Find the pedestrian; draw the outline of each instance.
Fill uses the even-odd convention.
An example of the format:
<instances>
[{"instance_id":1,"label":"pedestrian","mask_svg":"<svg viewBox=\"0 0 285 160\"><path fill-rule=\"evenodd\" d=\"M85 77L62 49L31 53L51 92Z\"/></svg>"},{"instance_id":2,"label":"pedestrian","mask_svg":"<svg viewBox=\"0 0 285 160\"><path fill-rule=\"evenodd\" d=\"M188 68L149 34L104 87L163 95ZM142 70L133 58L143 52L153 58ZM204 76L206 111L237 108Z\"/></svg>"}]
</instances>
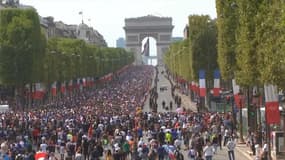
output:
<instances>
[{"instance_id":1,"label":"pedestrian","mask_svg":"<svg viewBox=\"0 0 285 160\"><path fill-rule=\"evenodd\" d=\"M75 155L75 160L84 160L84 158L81 152L80 146L77 150L77 151Z\"/></svg>"},{"instance_id":2,"label":"pedestrian","mask_svg":"<svg viewBox=\"0 0 285 160\"><path fill-rule=\"evenodd\" d=\"M262 149L261 160L267 160L268 158L268 144L265 142L267 141L265 141Z\"/></svg>"},{"instance_id":3,"label":"pedestrian","mask_svg":"<svg viewBox=\"0 0 285 160\"><path fill-rule=\"evenodd\" d=\"M212 144L214 148L214 155L217 151L218 141L218 136L215 134L213 134L212 137Z\"/></svg>"},{"instance_id":4,"label":"pedestrian","mask_svg":"<svg viewBox=\"0 0 285 160\"><path fill-rule=\"evenodd\" d=\"M234 150L236 146L235 142L234 142L233 138L230 137L228 140L227 144L228 152L229 160L235 160Z\"/></svg>"},{"instance_id":5,"label":"pedestrian","mask_svg":"<svg viewBox=\"0 0 285 160\"><path fill-rule=\"evenodd\" d=\"M255 144L255 154L256 152L255 156L255 160L261 160L261 153L262 155L261 149L259 144Z\"/></svg>"},{"instance_id":6,"label":"pedestrian","mask_svg":"<svg viewBox=\"0 0 285 160\"><path fill-rule=\"evenodd\" d=\"M206 145L203 149L204 156L206 160L212 160L212 158L214 154L214 149L209 141L206 143Z\"/></svg>"},{"instance_id":7,"label":"pedestrian","mask_svg":"<svg viewBox=\"0 0 285 160\"><path fill-rule=\"evenodd\" d=\"M113 160L113 156L110 149L108 149L106 153L105 160Z\"/></svg>"},{"instance_id":8,"label":"pedestrian","mask_svg":"<svg viewBox=\"0 0 285 160\"><path fill-rule=\"evenodd\" d=\"M158 159L160 160L164 160L164 156L165 157L167 153L165 149L161 144L158 148L157 152L158 154Z\"/></svg>"},{"instance_id":9,"label":"pedestrian","mask_svg":"<svg viewBox=\"0 0 285 160\"><path fill-rule=\"evenodd\" d=\"M197 155L197 153L193 147L191 147L188 153L188 156L189 160L195 160Z\"/></svg>"}]
</instances>

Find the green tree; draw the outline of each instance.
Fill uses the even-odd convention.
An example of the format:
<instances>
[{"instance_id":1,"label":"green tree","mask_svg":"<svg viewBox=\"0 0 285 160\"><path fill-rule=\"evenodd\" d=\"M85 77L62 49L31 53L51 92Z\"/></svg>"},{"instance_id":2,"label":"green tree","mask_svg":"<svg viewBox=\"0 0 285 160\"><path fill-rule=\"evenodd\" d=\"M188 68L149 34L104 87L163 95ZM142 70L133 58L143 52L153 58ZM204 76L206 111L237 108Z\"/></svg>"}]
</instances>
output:
<instances>
[{"instance_id":1,"label":"green tree","mask_svg":"<svg viewBox=\"0 0 285 160\"><path fill-rule=\"evenodd\" d=\"M257 10L259 2L257 2L254 0L239 0L238 2L237 0L239 19L238 18L239 22L238 28L236 34L237 41L236 54L236 60L237 68L235 73L236 75L237 83L242 86L247 87L253 86L254 85L258 83L259 72L256 68L257 64L257 59L256 48L257 44L255 40L255 23L253 20L256 14L257 14Z\"/></svg>"},{"instance_id":2,"label":"green tree","mask_svg":"<svg viewBox=\"0 0 285 160\"><path fill-rule=\"evenodd\" d=\"M263 0L259 5L259 9L256 18L256 31L255 35L257 44L257 58L258 63L257 67L260 75L260 80L262 84L276 84L281 88L285 89L284 77L285 73L285 61L284 46L285 48L284 42L285 38L284 33L285 35L284 24L285 16L283 12L285 8L285 4L281 0L271 1Z\"/></svg>"},{"instance_id":3,"label":"green tree","mask_svg":"<svg viewBox=\"0 0 285 160\"><path fill-rule=\"evenodd\" d=\"M39 20L38 15L35 10L31 9L21 10L23 9L5 9L0 11L0 44L1 48L0 57L0 78L2 83L8 85L13 85L19 87L23 86L24 84L33 82L42 79L43 77L41 73L43 68L42 63L43 58L45 53L45 40L42 33L41 33Z\"/></svg>"},{"instance_id":4,"label":"green tree","mask_svg":"<svg viewBox=\"0 0 285 160\"><path fill-rule=\"evenodd\" d=\"M216 49L217 43L217 33L216 22L215 20L211 20L209 16L207 15L201 15L203 16L195 15L191 15L193 16L189 16L189 37L190 49L192 54L190 58L192 63L191 66L192 70L192 74L191 76L195 80L199 79L198 78L198 73L200 69L205 69L206 71L206 79L211 80L213 79L213 76L214 70L218 68L217 61L217 47Z\"/></svg>"},{"instance_id":5,"label":"green tree","mask_svg":"<svg viewBox=\"0 0 285 160\"><path fill-rule=\"evenodd\" d=\"M238 7L236 3L237 0L228 0L226 1L216 0L216 4L217 20L218 39L217 43L218 57L218 62L222 77L225 80L230 80L234 78L234 72L236 68L236 56L235 52L236 48L236 30L238 26L238 13L237 11Z\"/></svg>"}]
</instances>

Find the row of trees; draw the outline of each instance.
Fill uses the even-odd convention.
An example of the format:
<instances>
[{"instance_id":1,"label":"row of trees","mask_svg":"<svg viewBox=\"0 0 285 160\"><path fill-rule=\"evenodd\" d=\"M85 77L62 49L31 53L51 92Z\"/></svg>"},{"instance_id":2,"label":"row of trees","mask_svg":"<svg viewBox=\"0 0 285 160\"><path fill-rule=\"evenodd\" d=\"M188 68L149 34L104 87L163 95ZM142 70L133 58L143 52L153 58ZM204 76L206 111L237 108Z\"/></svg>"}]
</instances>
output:
<instances>
[{"instance_id":1,"label":"row of trees","mask_svg":"<svg viewBox=\"0 0 285 160\"><path fill-rule=\"evenodd\" d=\"M189 34L186 40L171 45L169 51L165 56L165 63L171 72L189 82L198 80L198 69L206 69L206 79L212 79L213 70L218 68L221 72L222 80L227 81L230 87L232 79L236 79L237 84L240 85L241 89L248 92L239 92L245 94L247 98L246 102L248 106L252 103L251 98L259 97L262 90L257 91L254 96L252 92L253 87L262 88L264 84L271 84L276 85L281 89L285 90L285 54L284 50L285 46L285 18L284 10L285 8L285 3L281 0L272 1L268 0L228 0L226 1L216 0L217 20L212 20L207 16L197 16L195 15L189 16ZM250 115L249 122L256 127L256 113L255 118L251 119L254 116ZM256 106L252 106L248 108L254 112L258 108L260 118L260 109ZM242 136L242 115L240 111L240 131ZM208 82L207 88L211 87ZM261 121L259 118L259 123L261 126ZM262 105L260 104L252 104L255 105Z\"/></svg>"},{"instance_id":2,"label":"row of trees","mask_svg":"<svg viewBox=\"0 0 285 160\"><path fill-rule=\"evenodd\" d=\"M198 80L198 69L205 69L207 73L213 73L213 70L219 68L221 72L222 79L230 82L232 79L236 79L237 83L244 88L250 88L254 86L263 86L263 84L275 84L280 88L285 89L285 58L284 47L285 33L284 20L285 16L284 11L285 3L280 0L274 1L262 0L257 2L254 0L234 0L224 1L216 0L217 15L217 19L213 20L208 16L203 16L193 15L189 16L189 34L186 40L172 44L164 59L166 65L170 71L188 81ZM207 79L213 79L211 74L207 74Z\"/></svg>"},{"instance_id":3,"label":"row of trees","mask_svg":"<svg viewBox=\"0 0 285 160\"><path fill-rule=\"evenodd\" d=\"M229 80L235 78L238 84L245 88L247 88L258 85L261 86L264 84L274 84L283 89L285 88L284 82L285 78L285 56L284 49L285 45L284 41L285 39L284 16L285 3L280 0L273 1L263 0L259 1L249 0L236 0L222 1L216 0L217 13L218 17L217 19L218 33L218 61L222 76L224 79Z\"/></svg>"},{"instance_id":4,"label":"row of trees","mask_svg":"<svg viewBox=\"0 0 285 160\"><path fill-rule=\"evenodd\" d=\"M39 16L34 9L4 9L0 11L0 85L9 86L14 86L18 88L22 87L26 84L41 82L48 84L54 81L61 81L86 77L99 77L117 70L128 64L132 63L134 58L133 54L122 49L114 48L103 48L85 43L84 40L59 38L46 39L44 32L40 27Z\"/></svg>"},{"instance_id":5,"label":"row of trees","mask_svg":"<svg viewBox=\"0 0 285 160\"><path fill-rule=\"evenodd\" d=\"M217 61L217 48L216 50L217 42L217 32L216 21L211 19L206 15L198 16L200 15L193 15L189 17L189 37L182 41L171 44L169 51L165 54L164 61L170 72L183 79L190 82L193 80L197 81L199 77L198 78L198 73L200 69L204 69L206 73L206 80L208 80L208 85L211 80L213 80L213 76L214 70L218 68Z\"/></svg>"}]
</instances>

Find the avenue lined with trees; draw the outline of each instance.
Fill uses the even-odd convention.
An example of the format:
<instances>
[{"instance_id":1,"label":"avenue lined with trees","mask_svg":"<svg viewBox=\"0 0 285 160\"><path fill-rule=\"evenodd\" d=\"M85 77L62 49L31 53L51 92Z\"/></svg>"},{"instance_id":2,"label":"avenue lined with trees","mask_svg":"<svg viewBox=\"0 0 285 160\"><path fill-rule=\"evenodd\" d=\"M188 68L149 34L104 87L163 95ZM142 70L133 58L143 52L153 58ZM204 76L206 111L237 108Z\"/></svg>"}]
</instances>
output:
<instances>
[{"instance_id":1,"label":"avenue lined with trees","mask_svg":"<svg viewBox=\"0 0 285 160\"><path fill-rule=\"evenodd\" d=\"M34 9L5 9L0 11L0 51L0 85L5 87L14 88L16 96L23 96L25 85L29 84L31 93L34 90L32 86L36 83L43 83L46 87L46 88L49 93L52 83L56 81L62 84L70 81L89 77L95 80L110 73L114 73L125 66L133 62L133 54L122 49L116 48L105 48L88 44L82 40L63 38L52 38L47 40L43 31L40 26L39 16Z\"/></svg>"},{"instance_id":2,"label":"avenue lined with trees","mask_svg":"<svg viewBox=\"0 0 285 160\"><path fill-rule=\"evenodd\" d=\"M266 122L262 122L261 117L260 109L264 104L265 91L264 86L269 85L277 86L279 91L285 90L285 56L284 49L285 45L284 41L285 39L284 14L285 4L282 0L273 1L263 0L259 1L251 0L232 0L224 1L216 0L217 18L213 19L204 15L193 15L189 16L188 38L182 41L171 45L169 51L165 54L164 61L171 74L176 77L179 81L192 87L191 81L199 82L199 70L203 69L206 73L206 81L207 95L211 94L210 91L213 87L213 75L215 69L219 69L221 74L221 88L228 90L232 90L232 80L234 79L239 86L238 94L239 100L235 106L240 108L240 120L239 125L241 137L241 141L243 141L242 136L247 130L243 125L241 108L247 108L248 114L248 126L250 126L252 131L257 131L258 143L261 144L261 140L263 127L268 126L261 123L272 124L277 124L277 129L281 121L271 123L265 118ZM285 102L279 100L280 105ZM233 96L230 101L234 100ZM234 102L230 105L234 106ZM233 108L232 112L235 112Z\"/></svg>"}]
</instances>

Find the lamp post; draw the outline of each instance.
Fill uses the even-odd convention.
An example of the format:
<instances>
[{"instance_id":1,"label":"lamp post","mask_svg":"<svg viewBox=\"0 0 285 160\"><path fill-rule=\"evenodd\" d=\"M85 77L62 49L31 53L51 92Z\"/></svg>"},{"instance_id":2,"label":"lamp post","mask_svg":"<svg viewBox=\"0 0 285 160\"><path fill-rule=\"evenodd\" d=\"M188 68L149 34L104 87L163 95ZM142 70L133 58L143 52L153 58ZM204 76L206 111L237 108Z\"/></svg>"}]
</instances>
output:
<instances>
[{"instance_id":1,"label":"lamp post","mask_svg":"<svg viewBox=\"0 0 285 160\"><path fill-rule=\"evenodd\" d=\"M230 96L230 101L232 113L232 129L234 130L238 129L236 128L237 120L236 109L234 105L234 96L232 93Z\"/></svg>"},{"instance_id":2,"label":"lamp post","mask_svg":"<svg viewBox=\"0 0 285 160\"><path fill-rule=\"evenodd\" d=\"M260 95L259 93L261 92L254 91L253 96L253 105L255 110L253 111L255 112L254 117L254 123L256 127L257 128L255 128L258 134L257 139L257 143L260 145L262 145L262 130L261 117L260 106L261 108L260 101Z\"/></svg>"}]
</instances>

